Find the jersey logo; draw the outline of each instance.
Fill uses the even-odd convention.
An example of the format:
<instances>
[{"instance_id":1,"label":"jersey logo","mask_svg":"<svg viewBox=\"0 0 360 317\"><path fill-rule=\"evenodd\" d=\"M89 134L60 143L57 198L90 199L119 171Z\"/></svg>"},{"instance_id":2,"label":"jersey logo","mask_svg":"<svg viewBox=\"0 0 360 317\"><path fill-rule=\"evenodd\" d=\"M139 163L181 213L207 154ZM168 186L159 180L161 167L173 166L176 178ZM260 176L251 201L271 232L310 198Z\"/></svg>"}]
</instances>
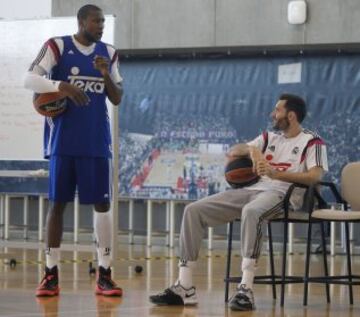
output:
<instances>
[{"instance_id":1,"label":"jersey logo","mask_svg":"<svg viewBox=\"0 0 360 317\"><path fill-rule=\"evenodd\" d=\"M103 78L87 76L68 76L70 83L71 84L81 89L85 92L89 92L101 94L104 93L105 89L105 85L104 80Z\"/></svg>"},{"instance_id":2,"label":"jersey logo","mask_svg":"<svg viewBox=\"0 0 360 317\"><path fill-rule=\"evenodd\" d=\"M269 151L275 152L275 145L271 145L270 147L269 145L269 149L268 147Z\"/></svg>"},{"instance_id":3,"label":"jersey logo","mask_svg":"<svg viewBox=\"0 0 360 317\"><path fill-rule=\"evenodd\" d=\"M296 146L292 151L293 152L291 153L296 155L299 151L299 147Z\"/></svg>"},{"instance_id":4,"label":"jersey logo","mask_svg":"<svg viewBox=\"0 0 360 317\"><path fill-rule=\"evenodd\" d=\"M291 167L291 164L289 163L284 163L286 162L280 163L276 163L270 162L268 163L276 169L276 170L281 171L285 171Z\"/></svg>"},{"instance_id":5,"label":"jersey logo","mask_svg":"<svg viewBox=\"0 0 360 317\"><path fill-rule=\"evenodd\" d=\"M71 50L70 49L67 53L71 55L73 55L75 53Z\"/></svg>"},{"instance_id":6,"label":"jersey logo","mask_svg":"<svg viewBox=\"0 0 360 317\"><path fill-rule=\"evenodd\" d=\"M80 71L79 67L75 66L71 67L71 71L70 69L72 75L79 75Z\"/></svg>"}]
</instances>

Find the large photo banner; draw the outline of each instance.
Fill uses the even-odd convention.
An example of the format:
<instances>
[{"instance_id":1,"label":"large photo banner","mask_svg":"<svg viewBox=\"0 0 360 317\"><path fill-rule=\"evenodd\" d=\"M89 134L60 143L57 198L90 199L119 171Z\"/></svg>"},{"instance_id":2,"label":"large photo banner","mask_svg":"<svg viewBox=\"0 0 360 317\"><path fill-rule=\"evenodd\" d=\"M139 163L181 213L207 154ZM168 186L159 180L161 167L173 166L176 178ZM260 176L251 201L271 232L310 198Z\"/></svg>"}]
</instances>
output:
<instances>
[{"instance_id":1,"label":"large photo banner","mask_svg":"<svg viewBox=\"0 0 360 317\"><path fill-rule=\"evenodd\" d=\"M225 153L234 143L250 141L265 130L271 129L270 114L276 103L278 96L284 92L298 94L306 100L308 107L308 116L302 125L320 134L327 143L330 171L326 178L338 182L341 169L347 162L359 160L360 136L360 58L353 56L328 56L330 57L268 58L185 59L133 60L126 60L121 63L120 67L124 80L124 95L119 114L120 135L119 158L120 195L147 198L196 199L225 190L228 186L224 178L224 163Z\"/></svg>"}]
</instances>

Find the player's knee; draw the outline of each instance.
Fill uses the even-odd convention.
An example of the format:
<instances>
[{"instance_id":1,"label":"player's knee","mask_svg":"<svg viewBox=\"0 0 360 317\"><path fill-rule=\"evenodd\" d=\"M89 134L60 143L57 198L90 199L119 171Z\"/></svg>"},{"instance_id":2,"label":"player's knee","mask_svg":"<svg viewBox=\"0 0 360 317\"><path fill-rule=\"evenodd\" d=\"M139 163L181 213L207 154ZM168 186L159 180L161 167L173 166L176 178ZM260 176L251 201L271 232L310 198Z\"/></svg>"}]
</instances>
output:
<instances>
[{"instance_id":1,"label":"player's knee","mask_svg":"<svg viewBox=\"0 0 360 317\"><path fill-rule=\"evenodd\" d=\"M191 222L198 220L196 219L201 219L201 209L199 205L197 202L189 204L185 208L183 218L183 222L188 222L193 223Z\"/></svg>"},{"instance_id":2,"label":"player's knee","mask_svg":"<svg viewBox=\"0 0 360 317\"><path fill-rule=\"evenodd\" d=\"M195 207L194 209L194 204L192 203L188 205L187 205L184 210L184 213L183 218L185 219L192 218L195 213L197 212L196 209Z\"/></svg>"},{"instance_id":3,"label":"player's knee","mask_svg":"<svg viewBox=\"0 0 360 317\"><path fill-rule=\"evenodd\" d=\"M251 219L253 220L259 217L255 209L248 207L245 206L242 211L241 217L241 221L244 222Z\"/></svg>"},{"instance_id":4,"label":"player's knee","mask_svg":"<svg viewBox=\"0 0 360 317\"><path fill-rule=\"evenodd\" d=\"M58 202L53 202L50 207L49 212L55 214L62 214L64 212L66 205L66 203Z\"/></svg>"},{"instance_id":5,"label":"player's knee","mask_svg":"<svg viewBox=\"0 0 360 317\"><path fill-rule=\"evenodd\" d=\"M98 212L103 213L108 212L110 208L110 204L108 203L105 203L101 204L95 204L94 207L95 211Z\"/></svg>"}]
</instances>

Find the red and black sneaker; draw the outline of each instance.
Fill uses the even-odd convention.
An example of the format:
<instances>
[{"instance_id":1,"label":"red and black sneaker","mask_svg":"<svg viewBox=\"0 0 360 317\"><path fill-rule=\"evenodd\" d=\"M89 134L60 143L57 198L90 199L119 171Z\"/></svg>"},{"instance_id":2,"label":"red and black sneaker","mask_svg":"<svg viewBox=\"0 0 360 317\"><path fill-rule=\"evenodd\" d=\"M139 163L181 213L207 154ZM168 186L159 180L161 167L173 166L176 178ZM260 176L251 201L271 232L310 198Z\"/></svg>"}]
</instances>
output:
<instances>
[{"instance_id":1,"label":"red and black sneaker","mask_svg":"<svg viewBox=\"0 0 360 317\"><path fill-rule=\"evenodd\" d=\"M36 290L36 296L40 297L43 296L55 296L59 295L60 287L59 289L58 282L58 270L57 266L55 266L51 269L45 267L45 274L39 285Z\"/></svg>"},{"instance_id":2,"label":"red and black sneaker","mask_svg":"<svg viewBox=\"0 0 360 317\"><path fill-rule=\"evenodd\" d=\"M101 266L99 266L98 272L98 276L96 284L96 288L95 292L97 295L112 296L122 296L122 289L116 285L116 284L111 278L111 270L110 268L106 269Z\"/></svg>"}]
</instances>

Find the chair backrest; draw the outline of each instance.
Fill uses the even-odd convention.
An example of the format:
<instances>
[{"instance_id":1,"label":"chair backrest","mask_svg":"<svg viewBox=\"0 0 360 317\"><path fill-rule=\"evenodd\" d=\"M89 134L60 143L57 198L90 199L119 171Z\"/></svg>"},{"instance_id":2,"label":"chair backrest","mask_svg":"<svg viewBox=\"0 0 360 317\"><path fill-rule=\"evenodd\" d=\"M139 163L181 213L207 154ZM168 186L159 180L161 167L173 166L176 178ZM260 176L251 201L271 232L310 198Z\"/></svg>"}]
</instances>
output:
<instances>
[{"instance_id":1,"label":"chair backrest","mask_svg":"<svg viewBox=\"0 0 360 317\"><path fill-rule=\"evenodd\" d=\"M349 163L343 168L341 176L341 190L343 198L351 205L351 209L355 211L360 211L360 162L352 162L354 163Z\"/></svg>"}]
</instances>

